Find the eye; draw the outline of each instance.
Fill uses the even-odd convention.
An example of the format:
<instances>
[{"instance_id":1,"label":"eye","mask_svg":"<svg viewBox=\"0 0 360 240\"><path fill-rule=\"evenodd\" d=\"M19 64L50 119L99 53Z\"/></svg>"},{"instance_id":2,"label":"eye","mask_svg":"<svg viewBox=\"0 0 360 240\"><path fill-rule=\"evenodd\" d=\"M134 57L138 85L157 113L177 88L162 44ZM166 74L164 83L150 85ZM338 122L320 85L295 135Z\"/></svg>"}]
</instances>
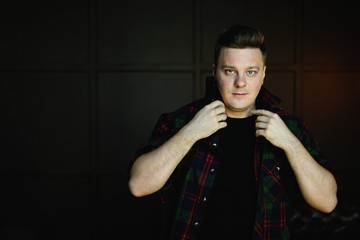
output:
<instances>
[{"instance_id":1,"label":"eye","mask_svg":"<svg viewBox=\"0 0 360 240\"><path fill-rule=\"evenodd\" d=\"M248 70L247 73L247 75L251 76L256 75L257 72L254 70Z\"/></svg>"},{"instance_id":2,"label":"eye","mask_svg":"<svg viewBox=\"0 0 360 240\"><path fill-rule=\"evenodd\" d=\"M225 74L227 74L228 75L236 73L235 72L235 71L231 69L226 69L224 70Z\"/></svg>"}]
</instances>

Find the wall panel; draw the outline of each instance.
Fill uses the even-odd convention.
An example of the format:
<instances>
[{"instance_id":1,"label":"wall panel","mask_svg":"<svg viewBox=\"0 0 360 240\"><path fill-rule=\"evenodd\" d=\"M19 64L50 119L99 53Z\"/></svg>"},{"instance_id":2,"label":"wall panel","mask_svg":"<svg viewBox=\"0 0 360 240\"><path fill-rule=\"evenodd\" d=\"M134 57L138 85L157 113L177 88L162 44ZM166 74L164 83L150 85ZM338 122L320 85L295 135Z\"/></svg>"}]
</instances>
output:
<instances>
[{"instance_id":1,"label":"wall panel","mask_svg":"<svg viewBox=\"0 0 360 240\"><path fill-rule=\"evenodd\" d=\"M265 87L281 100L280 106L290 113L294 114L295 112L295 73L293 72L276 72L270 71L266 73L266 77L264 81L264 87Z\"/></svg>"},{"instance_id":2,"label":"wall panel","mask_svg":"<svg viewBox=\"0 0 360 240\"><path fill-rule=\"evenodd\" d=\"M329 67L336 68L340 66L349 66L353 69L360 70L359 63L360 48L358 46L360 38L358 23L358 8L355 2L348 2L345 4L339 4L339 2L319 1L313 1L309 0L304 2L303 25L303 60L305 65L309 68L320 65L320 66L325 65Z\"/></svg>"},{"instance_id":3,"label":"wall panel","mask_svg":"<svg viewBox=\"0 0 360 240\"><path fill-rule=\"evenodd\" d=\"M355 116L354 109L360 109L360 86L359 81L360 73L319 73L315 72L304 74L304 111L303 115L312 126L313 130L317 137L331 157L334 158L334 163L337 169L346 168L353 160L350 154L360 143L355 137L359 134L359 128L354 127L351 123ZM339 141L339 139L353 139L356 141Z\"/></svg>"},{"instance_id":4,"label":"wall panel","mask_svg":"<svg viewBox=\"0 0 360 240\"><path fill-rule=\"evenodd\" d=\"M193 30L194 32L193 17L194 12L193 5L193 1L189 0L175 2L162 0L160 1L144 1L140 2L134 1L98 1L98 43L99 63L108 65L129 64L189 64L193 63Z\"/></svg>"},{"instance_id":5,"label":"wall panel","mask_svg":"<svg viewBox=\"0 0 360 240\"><path fill-rule=\"evenodd\" d=\"M98 203L99 211L99 239L123 239L125 232L131 235L131 239L158 239L159 237L158 233L160 228L159 222L160 212L160 206L158 200L153 196L138 198L132 197L127 189L127 178L124 176L102 176L99 180L99 199ZM122 192L118 190L122 188Z\"/></svg>"},{"instance_id":6,"label":"wall panel","mask_svg":"<svg viewBox=\"0 0 360 240\"><path fill-rule=\"evenodd\" d=\"M89 110L88 79L86 74L76 73L50 73L42 72L36 73L22 72L20 73L0 73L0 105L3 113L0 122L1 133L0 137L3 149L2 154L1 171L26 171L65 172L89 168Z\"/></svg>"},{"instance_id":7,"label":"wall panel","mask_svg":"<svg viewBox=\"0 0 360 240\"><path fill-rule=\"evenodd\" d=\"M1 35L0 42L0 65L14 68L39 66L39 65L58 68L64 66L69 67L73 65L82 66L88 63L89 32L88 21L88 1L85 0L68 2L58 1L37 1L8 1L2 4L0 18Z\"/></svg>"},{"instance_id":8,"label":"wall panel","mask_svg":"<svg viewBox=\"0 0 360 240\"><path fill-rule=\"evenodd\" d=\"M357 112L360 108L360 72L356 73L348 72L308 72L304 74L303 82L304 93L303 102L304 106L303 115L323 150L327 155L331 162L332 167L337 174L339 186L340 199L353 202L356 198L359 205L360 193L359 189L353 187L353 182L360 169L360 164L355 151L360 144L358 137L360 133L360 129L357 125ZM343 195L352 195L351 199Z\"/></svg>"},{"instance_id":9,"label":"wall panel","mask_svg":"<svg viewBox=\"0 0 360 240\"><path fill-rule=\"evenodd\" d=\"M233 24L238 24L251 25L257 27L262 30L267 37L269 56L268 60L272 63L293 64L295 60L296 28L296 16L297 10L295 1L256 1L216 0L203 1L203 5L202 14L203 14L202 23L203 42L202 49L202 59L204 63L213 63L213 47L219 32L223 30L226 26Z\"/></svg>"},{"instance_id":10,"label":"wall panel","mask_svg":"<svg viewBox=\"0 0 360 240\"><path fill-rule=\"evenodd\" d=\"M0 12L2 35L0 39L0 98L1 116L0 120L1 140L0 186L4 193L0 201L0 239L103 239L117 239L135 232L134 238L144 239L143 234L151 233L158 222L150 220L158 207L152 198L131 198L127 185L128 178L126 168L137 146L146 141L159 115L203 96L205 77L211 74L214 42L219 32L226 26L233 23L248 24L259 28L266 34L269 54L265 86L283 100L281 106L304 119L333 163L339 181L340 203L348 201L360 205L360 193L354 186L359 168L357 152L359 134L355 117L359 108L359 78L360 68L358 43L360 34L355 3L342 4L325 1L246 1L224 0L147 1L85 0L69 2L37 1L3 3Z\"/></svg>"},{"instance_id":11,"label":"wall panel","mask_svg":"<svg viewBox=\"0 0 360 240\"><path fill-rule=\"evenodd\" d=\"M188 102L192 100L193 94L193 75L190 73L146 73L135 73L101 73L99 76L99 129L100 167L109 171L119 173L126 173L126 168L135 150L140 143L145 143L161 113L172 111Z\"/></svg>"},{"instance_id":12,"label":"wall panel","mask_svg":"<svg viewBox=\"0 0 360 240\"><path fill-rule=\"evenodd\" d=\"M65 239L73 240L84 239L91 239L94 234L94 223L95 215L91 200L90 183L89 178L85 177L57 176L44 175L38 176L18 176L4 177L3 174L0 178L0 186L2 190L2 195L0 202L2 207L1 211L0 232L1 239L52 239L56 240Z\"/></svg>"}]
</instances>

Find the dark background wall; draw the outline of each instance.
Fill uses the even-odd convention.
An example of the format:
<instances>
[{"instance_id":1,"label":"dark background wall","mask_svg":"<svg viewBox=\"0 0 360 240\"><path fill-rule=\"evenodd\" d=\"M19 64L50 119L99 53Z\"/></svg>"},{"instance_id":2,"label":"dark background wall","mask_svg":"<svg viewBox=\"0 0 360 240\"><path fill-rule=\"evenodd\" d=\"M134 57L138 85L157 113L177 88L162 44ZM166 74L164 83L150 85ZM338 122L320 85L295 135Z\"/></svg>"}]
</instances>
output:
<instances>
[{"instance_id":1,"label":"dark background wall","mask_svg":"<svg viewBox=\"0 0 360 240\"><path fill-rule=\"evenodd\" d=\"M0 15L0 128L1 151L0 156L0 239L125 239L124 234L133 234L133 240L153 231L156 205L152 198L135 199L128 193L126 167L138 144L145 142L160 113L170 111L187 102L201 97L204 91L204 77L211 73L213 45L219 31L229 24L240 23L259 27L267 37L269 52L267 72L265 85L283 100L283 107L305 119L323 149L331 159L338 181L340 202L359 206L360 200L359 177L360 163L358 155L359 137L360 47L358 8L352 3L325 1L277 1L193 0L122 1L110 0L36 1L10 1L1 4Z\"/></svg>"}]
</instances>

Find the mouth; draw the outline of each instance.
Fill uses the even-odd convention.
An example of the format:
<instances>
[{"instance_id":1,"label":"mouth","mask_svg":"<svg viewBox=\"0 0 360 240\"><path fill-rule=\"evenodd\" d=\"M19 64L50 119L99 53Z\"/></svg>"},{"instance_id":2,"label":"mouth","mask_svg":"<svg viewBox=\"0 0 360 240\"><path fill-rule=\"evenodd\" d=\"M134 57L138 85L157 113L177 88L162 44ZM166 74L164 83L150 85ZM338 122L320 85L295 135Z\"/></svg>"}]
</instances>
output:
<instances>
[{"instance_id":1,"label":"mouth","mask_svg":"<svg viewBox=\"0 0 360 240\"><path fill-rule=\"evenodd\" d=\"M248 94L249 93L232 93L232 95L237 96L244 96Z\"/></svg>"}]
</instances>

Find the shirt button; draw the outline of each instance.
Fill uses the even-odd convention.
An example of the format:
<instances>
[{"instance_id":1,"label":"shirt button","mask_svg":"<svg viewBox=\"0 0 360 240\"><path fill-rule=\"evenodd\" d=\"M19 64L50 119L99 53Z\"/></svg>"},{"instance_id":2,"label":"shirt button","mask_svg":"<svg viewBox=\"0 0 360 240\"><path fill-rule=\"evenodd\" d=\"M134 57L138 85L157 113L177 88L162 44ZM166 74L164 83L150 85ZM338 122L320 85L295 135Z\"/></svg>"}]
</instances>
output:
<instances>
[{"instance_id":1,"label":"shirt button","mask_svg":"<svg viewBox=\"0 0 360 240\"><path fill-rule=\"evenodd\" d=\"M197 226L199 225L199 222L195 222L194 225Z\"/></svg>"},{"instance_id":2,"label":"shirt button","mask_svg":"<svg viewBox=\"0 0 360 240\"><path fill-rule=\"evenodd\" d=\"M278 165L276 168L279 172L280 168Z\"/></svg>"},{"instance_id":3,"label":"shirt button","mask_svg":"<svg viewBox=\"0 0 360 240\"><path fill-rule=\"evenodd\" d=\"M212 143L212 147L215 148L217 147L217 143L213 142L215 143Z\"/></svg>"},{"instance_id":4,"label":"shirt button","mask_svg":"<svg viewBox=\"0 0 360 240\"><path fill-rule=\"evenodd\" d=\"M209 171L212 173L216 172L215 171L215 169L213 168Z\"/></svg>"},{"instance_id":5,"label":"shirt button","mask_svg":"<svg viewBox=\"0 0 360 240\"><path fill-rule=\"evenodd\" d=\"M204 203L207 199L206 197L203 197L203 198Z\"/></svg>"}]
</instances>

